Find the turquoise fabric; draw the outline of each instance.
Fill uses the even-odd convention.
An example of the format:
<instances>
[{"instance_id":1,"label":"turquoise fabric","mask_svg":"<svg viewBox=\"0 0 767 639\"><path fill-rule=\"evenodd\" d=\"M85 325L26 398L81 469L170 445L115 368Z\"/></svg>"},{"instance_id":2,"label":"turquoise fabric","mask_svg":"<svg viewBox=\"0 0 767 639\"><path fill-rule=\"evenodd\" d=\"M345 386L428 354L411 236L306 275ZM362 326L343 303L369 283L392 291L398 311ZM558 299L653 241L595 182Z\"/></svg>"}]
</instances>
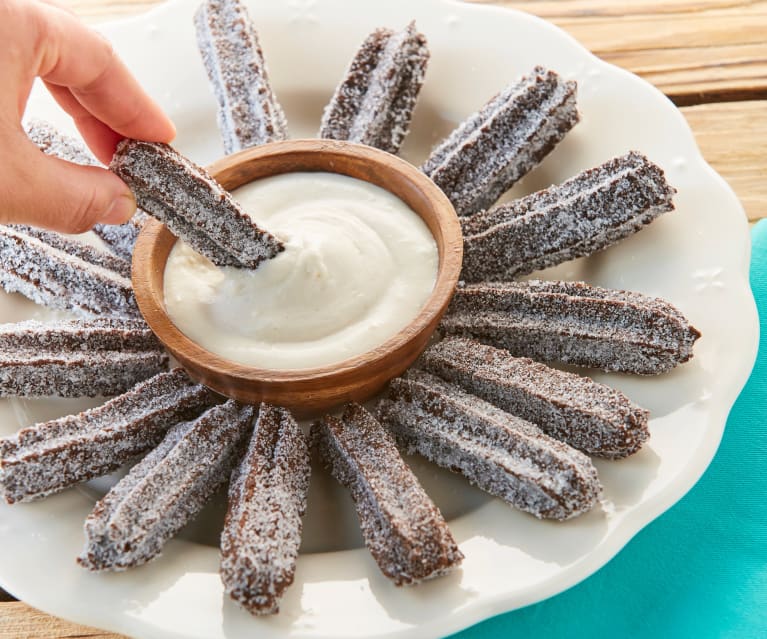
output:
<instances>
[{"instance_id":1,"label":"turquoise fabric","mask_svg":"<svg viewBox=\"0 0 767 639\"><path fill-rule=\"evenodd\" d=\"M672 508L640 532L613 560L585 581L559 595L534 605L493 618L455 635L452 639L486 639L503 637L659 639L694 638L740 639L767 638L767 406L767 219L756 225L752 232L751 284L759 310L761 334L759 353L753 373L731 412L720 448L708 470L690 492Z\"/></svg>"}]
</instances>

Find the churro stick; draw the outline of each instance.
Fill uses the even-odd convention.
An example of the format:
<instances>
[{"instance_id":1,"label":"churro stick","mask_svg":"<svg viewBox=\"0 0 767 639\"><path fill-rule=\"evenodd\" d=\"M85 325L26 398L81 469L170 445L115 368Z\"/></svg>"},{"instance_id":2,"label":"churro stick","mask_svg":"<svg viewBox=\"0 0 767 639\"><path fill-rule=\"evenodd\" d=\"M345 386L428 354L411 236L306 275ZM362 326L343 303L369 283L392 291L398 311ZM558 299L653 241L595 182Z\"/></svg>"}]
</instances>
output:
<instances>
[{"instance_id":1,"label":"churro stick","mask_svg":"<svg viewBox=\"0 0 767 639\"><path fill-rule=\"evenodd\" d=\"M366 544L382 572L397 585L408 585L448 573L459 565L463 557L440 512L423 490L414 474L402 459L389 433L363 407L348 403L341 418L327 415L312 426L312 440L324 463L340 483L349 489L354 500Z\"/></svg>"},{"instance_id":2,"label":"churro stick","mask_svg":"<svg viewBox=\"0 0 767 639\"><path fill-rule=\"evenodd\" d=\"M663 171L644 156L634 151L615 158L598 167L583 172L560 185L550 187L521 199L476 214L462 221L464 237L464 259L461 278L469 282L506 280L596 252L640 230L663 213L673 210L672 197L676 191L666 182Z\"/></svg>"},{"instance_id":3,"label":"churro stick","mask_svg":"<svg viewBox=\"0 0 767 639\"><path fill-rule=\"evenodd\" d=\"M0 325L0 396L16 396L39 397L47 396L76 397L119 394L126 391L139 382L167 369L168 357L157 339L143 320L104 318L95 320L61 321L51 324L44 324L34 321Z\"/></svg>"},{"instance_id":4,"label":"churro stick","mask_svg":"<svg viewBox=\"0 0 767 639\"><path fill-rule=\"evenodd\" d=\"M111 400L96 408L22 429L17 434L0 440L0 492L8 503L38 499L85 481L111 472L138 455L156 446L162 439L168 428L182 420L193 418L206 408L219 401L211 391L191 381L181 368L158 375L138 385L130 391Z\"/></svg>"},{"instance_id":5,"label":"churro stick","mask_svg":"<svg viewBox=\"0 0 767 639\"><path fill-rule=\"evenodd\" d=\"M165 543L199 512L218 487L226 481L241 451L241 441L252 420L254 407L240 405L230 400L224 404L211 408L195 420L174 425L159 445L140 462L98 502L84 524L86 545L77 562L91 570L122 570L146 563L159 555Z\"/></svg>"},{"instance_id":6,"label":"churro stick","mask_svg":"<svg viewBox=\"0 0 767 639\"><path fill-rule=\"evenodd\" d=\"M73 163L85 165L102 166L83 144L78 140L62 133L48 123L40 120L31 120L25 126L25 130L29 138L45 153ZM146 214L138 210L131 219L120 225L98 224L94 226L93 231L104 243L110 251L127 262L131 260L134 245L137 237L147 218ZM128 278L131 273L128 267Z\"/></svg>"},{"instance_id":7,"label":"churro stick","mask_svg":"<svg viewBox=\"0 0 767 639\"><path fill-rule=\"evenodd\" d=\"M137 210L135 214L126 222L118 225L98 224L94 226L93 231L105 244L114 254L126 260L131 260L135 244L142 229L149 218L149 216L141 210Z\"/></svg>"},{"instance_id":8,"label":"churro stick","mask_svg":"<svg viewBox=\"0 0 767 639\"><path fill-rule=\"evenodd\" d=\"M445 193L460 216L469 215L490 206L517 181L544 159L579 120L576 104L576 82L564 81L557 73L538 66L528 75L510 85L462 123L435 149L421 168Z\"/></svg>"},{"instance_id":9,"label":"churro stick","mask_svg":"<svg viewBox=\"0 0 767 639\"><path fill-rule=\"evenodd\" d=\"M25 225L10 225L10 228L29 237L37 239L51 248L64 252L75 258L84 262L113 272L127 279L131 278L131 265L130 261L69 236L52 231L37 228Z\"/></svg>"},{"instance_id":10,"label":"churro stick","mask_svg":"<svg viewBox=\"0 0 767 639\"><path fill-rule=\"evenodd\" d=\"M383 424L393 433L399 444L411 453L416 452L442 467L461 473L474 485L537 517L563 520L585 513L594 506L601 492L596 469L586 455L546 435L535 425L501 410L489 403L426 372L412 369L404 377L391 380L388 398L379 402L377 413Z\"/></svg>"},{"instance_id":11,"label":"churro stick","mask_svg":"<svg viewBox=\"0 0 767 639\"><path fill-rule=\"evenodd\" d=\"M337 88L323 115L319 136L325 138L350 141L376 147L391 153L397 153L409 129L412 113L423 82L429 54L425 36L416 30L415 23L411 22L406 28L399 32L383 28L377 29L366 38L351 63L344 78Z\"/></svg>"},{"instance_id":12,"label":"churro stick","mask_svg":"<svg viewBox=\"0 0 767 639\"><path fill-rule=\"evenodd\" d=\"M278 613L280 597L293 581L301 538L302 517L305 512L310 470L307 442L298 424L287 409L262 404L246 455L233 473L229 491L229 505L221 541L221 576L226 591L233 600L254 615Z\"/></svg>"},{"instance_id":13,"label":"churro stick","mask_svg":"<svg viewBox=\"0 0 767 639\"><path fill-rule=\"evenodd\" d=\"M273 258L285 248L282 242L253 223L237 203L203 168L196 165L167 145L133 140L122 140L109 167L131 187L141 208L164 223L175 234L217 265L244 268L255 268L264 260Z\"/></svg>"},{"instance_id":14,"label":"churro stick","mask_svg":"<svg viewBox=\"0 0 767 639\"><path fill-rule=\"evenodd\" d=\"M130 280L127 276L104 265L103 257L118 260L102 252L97 258L95 248L92 253L89 247L79 244L79 248L69 246L67 238L57 234L21 226L0 226L0 284L7 292L19 292L39 304L58 309L70 310L83 317L102 315L129 317L139 316Z\"/></svg>"},{"instance_id":15,"label":"churro stick","mask_svg":"<svg viewBox=\"0 0 767 639\"><path fill-rule=\"evenodd\" d=\"M25 132L31 141L37 145L44 153L76 164L91 166L102 166L99 162L81 141L71 136L64 134L48 122L37 119L31 119L25 123L24 128Z\"/></svg>"},{"instance_id":16,"label":"churro stick","mask_svg":"<svg viewBox=\"0 0 767 639\"><path fill-rule=\"evenodd\" d=\"M287 125L285 115L275 96L270 84L265 62L256 31L244 4L238 0L205 0L194 14L198 46L218 104L218 121L226 155L246 148L287 138Z\"/></svg>"},{"instance_id":17,"label":"churro stick","mask_svg":"<svg viewBox=\"0 0 767 639\"><path fill-rule=\"evenodd\" d=\"M479 283L459 286L441 326L444 333L469 337L507 350L516 356L524 356L543 361L556 361L606 370L648 375L662 373L691 358L693 345L700 334L673 305L663 300L632 292L599 288L580 282L545 281L531 280L522 282Z\"/></svg>"},{"instance_id":18,"label":"churro stick","mask_svg":"<svg viewBox=\"0 0 767 639\"><path fill-rule=\"evenodd\" d=\"M525 358L515 358L507 351L464 338L448 338L430 347L421 357L420 366L510 413L537 425L547 434L589 454L609 458L621 458L636 452L649 436L647 411L634 404L622 393L588 378L557 370Z\"/></svg>"}]
</instances>

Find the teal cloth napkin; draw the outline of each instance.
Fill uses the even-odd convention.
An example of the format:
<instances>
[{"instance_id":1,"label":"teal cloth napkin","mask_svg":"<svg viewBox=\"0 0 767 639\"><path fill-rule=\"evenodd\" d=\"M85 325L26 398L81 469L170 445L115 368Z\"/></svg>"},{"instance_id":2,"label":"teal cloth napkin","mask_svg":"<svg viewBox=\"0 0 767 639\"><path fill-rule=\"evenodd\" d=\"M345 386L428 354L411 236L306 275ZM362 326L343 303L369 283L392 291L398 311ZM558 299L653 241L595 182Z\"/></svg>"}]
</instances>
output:
<instances>
[{"instance_id":1,"label":"teal cloth napkin","mask_svg":"<svg viewBox=\"0 0 767 639\"><path fill-rule=\"evenodd\" d=\"M486 639L504 637L580 638L603 637L651 639L697 638L738 639L767 638L767 401L767 219L756 225L752 232L751 284L759 311L761 332L759 352L753 373L730 413L721 445L710 467L690 492L666 513L642 530L616 557L594 575L564 593L534 605L487 620L456 635L452 639Z\"/></svg>"}]
</instances>

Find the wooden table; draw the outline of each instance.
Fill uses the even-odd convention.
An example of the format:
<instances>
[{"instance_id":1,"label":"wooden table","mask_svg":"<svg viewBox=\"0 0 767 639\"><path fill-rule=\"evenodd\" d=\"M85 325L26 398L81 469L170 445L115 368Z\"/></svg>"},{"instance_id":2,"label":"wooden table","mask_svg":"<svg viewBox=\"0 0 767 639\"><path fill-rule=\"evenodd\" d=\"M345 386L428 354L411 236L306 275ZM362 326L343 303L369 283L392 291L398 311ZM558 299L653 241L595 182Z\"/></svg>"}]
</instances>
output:
<instances>
[{"instance_id":1,"label":"wooden table","mask_svg":"<svg viewBox=\"0 0 767 639\"><path fill-rule=\"evenodd\" d=\"M486 2L525 10L550 20L569 32L588 48L604 59L644 77L665 92L681 109L695 133L704 157L731 185L738 195L751 222L767 216L767 1L709 0L635 0L621 4L608 0L528 0L524 2ZM0 590L0 639L79 637L114 638L118 636L65 622L37 611ZM61 0L90 23L140 13L158 4L159 0Z\"/></svg>"}]
</instances>

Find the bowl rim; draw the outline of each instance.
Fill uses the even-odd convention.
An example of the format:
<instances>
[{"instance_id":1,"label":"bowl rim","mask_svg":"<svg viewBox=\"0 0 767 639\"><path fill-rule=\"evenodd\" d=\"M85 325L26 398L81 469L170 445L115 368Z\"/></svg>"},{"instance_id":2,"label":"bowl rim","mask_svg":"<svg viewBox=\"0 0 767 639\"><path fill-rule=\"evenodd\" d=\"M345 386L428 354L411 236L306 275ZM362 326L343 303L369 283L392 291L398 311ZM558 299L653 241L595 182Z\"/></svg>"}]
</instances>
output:
<instances>
[{"instance_id":1,"label":"bowl rim","mask_svg":"<svg viewBox=\"0 0 767 639\"><path fill-rule=\"evenodd\" d=\"M239 181L238 168L275 157L289 166L291 157L325 153L329 158L344 157L390 171L395 170L406 177L407 181L436 210L436 229L432 227L417 208L406 202L427 225L438 247L438 266L434 286L427 299L410 322L381 344L358 355L327 365L296 369L271 369L252 366L231 360L206 349L183 333L173 322L165 309L164 298L158 299L159 290L152 284L156 267L153 258L161 245L169 242L169 247L162 259L160 281L164 283L164 272L168 254L178 239L159 221L151 216L143 226L136 241L132 261L132 282L139 310L147 323L163 344L175 355L177 350L183 350L184 356L215 375L236 377L242 380L269 384L320 380L364 367L381 365L389 355L404 348L433 324L432 333L452 298L459 279L463 253L463 241L460 222L452 204L440 188L414 165L399 157L370 146L344 141L313 138L303 138L268 143L227 155L205 167L206 171L229 192L254 180ZM403 200L402 196L375 180L376 174L371 172L364 177L352 176L383 188ZM349 175L330 161L325 169L296 168L295 172L315 170ZM266 174L261 177L290 173L290 169Z\"/></svg>"}]
</instances>

